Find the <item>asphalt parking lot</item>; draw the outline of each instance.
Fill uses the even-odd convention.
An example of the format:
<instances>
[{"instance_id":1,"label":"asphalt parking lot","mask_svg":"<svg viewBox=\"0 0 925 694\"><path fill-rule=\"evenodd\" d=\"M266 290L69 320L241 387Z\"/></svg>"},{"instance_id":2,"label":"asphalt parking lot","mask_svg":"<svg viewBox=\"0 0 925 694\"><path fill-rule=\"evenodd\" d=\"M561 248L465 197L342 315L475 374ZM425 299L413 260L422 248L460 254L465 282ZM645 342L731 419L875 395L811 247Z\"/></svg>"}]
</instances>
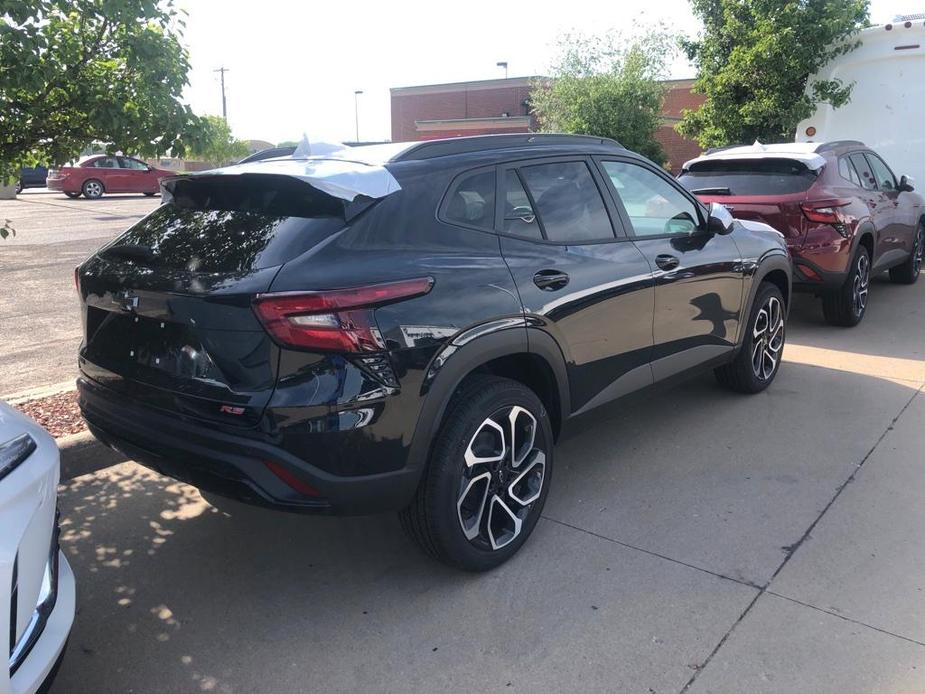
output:
<instances>
[{"instance_id":1,"label":"asphalt parking lot","mask_svg":"<svg viewBox=\"0 0 925 694\"><path fill-rule=\"evenodd\" d=\"M557 448L556 471L545 513L532 538L512 561L487 575L459 574L425 558L402 536L395 517L312 518L242 507L220 513L193 489L128 462L67 481L61 486L62 543L78 579L78 615L53 693L114 692L594 691L611 692L922 692L925 688L925 506L920 502L925 482L925 281L907 288L880 279L873 284L868 315L859 327L847 330L824 325L818 303L803 296L794 305L782 370L771 389L755 397L733 395L717 387L709 375L607 407L576 420ZM103 243L98 229L110 220L75 224L75 242L48 232L48 250L32 248L22 230L11 246L0 246L0 272L23 292L73 302L71 276L76 243ZM69 334L54 343L35 342L14 361L0 361L4 393L29 361L50 352L61 361ZM7 335L33 337L25 322L7 333L10 300L3 296L3 360L19 352ZM56 265L67 269L66 281L53 276ZM112 199L121 215L138 214ZM56 323L53 307L43 321ZM13 264L24 257L31 270Z\"/></svg>"},{"instance_id":2,"label":"asphalt parking lot","mask_svg":"<svg viewBox=\"0 0 925 694\"><path fill-rule=\"evenodd\" d=\"M15 200L0 200L0 220L10 219L17 235L0 242L0 286L0 325L2 329L0 356L0 400L23 392L73 381L76 376L76 353L80 340L80 320L73 280L74 268L101 245L110 240L157 206L161 198L148 198L141 195L110 195L97 200L70 199L62 194L28 189Z\"/></svg>"}]
</instances>

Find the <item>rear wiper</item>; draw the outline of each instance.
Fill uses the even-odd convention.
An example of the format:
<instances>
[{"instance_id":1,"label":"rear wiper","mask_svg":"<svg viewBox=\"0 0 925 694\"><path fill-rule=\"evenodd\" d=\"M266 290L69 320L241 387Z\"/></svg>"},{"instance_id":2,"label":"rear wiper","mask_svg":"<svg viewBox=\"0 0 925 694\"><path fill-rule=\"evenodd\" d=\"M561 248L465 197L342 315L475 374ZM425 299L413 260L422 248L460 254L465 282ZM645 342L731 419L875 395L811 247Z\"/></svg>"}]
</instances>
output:
<instances>
[{"instance_id":1,"label":"rear wiper","mask_svg":"<svg viewBox=\"0 0 925 694\"><path fill-rule=\"evenodd\" d=\"M716 187L709 187L692 189L691 192L697 195L732 195L731 190L727 187L718 186Z\"/></svg>"},{"instance_id":2,"label":"rear wiper","mask_svg":"<svg viewBox=\"0 0 925 694\"><path fill-rule=\"evenodd\" d=\"M149 263L154 263L157 259L157 254L150 247L137 244L122 244L109 247L103 251L104 255Z\"/></svg>"}]
</instances>

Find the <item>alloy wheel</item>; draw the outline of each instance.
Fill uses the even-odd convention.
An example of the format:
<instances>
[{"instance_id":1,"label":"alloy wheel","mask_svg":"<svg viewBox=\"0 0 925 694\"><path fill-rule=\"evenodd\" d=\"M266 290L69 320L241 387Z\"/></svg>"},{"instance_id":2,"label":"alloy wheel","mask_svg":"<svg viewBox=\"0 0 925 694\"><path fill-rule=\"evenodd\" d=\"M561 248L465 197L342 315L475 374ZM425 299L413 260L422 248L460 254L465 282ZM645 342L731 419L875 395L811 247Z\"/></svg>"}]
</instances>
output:
<instances>
[{"instance_id":1,"label":"alloy wheel","mask_svg":"<svg viewBox=\"0 0 925 694\"><path fill-rule=\"evenodd\" d=\"M84 189L85 193L90 197L94 198L99 197L102 193L102 188L100 184L94 181L89 181L91 182L86 183Z\"/></svg>"},{"instance_id":2,"label":"alloy wheel","mask_svg":"<svg viewBox=\"0 0 925 694\"><path fill-rule=\"evenodd\" d=\"M856 271L854 278L852 297L852 307L856 315L859 316L863 313L866 307L868 297L870 278L870 262L868 256L862 253L858 256Z\"/></svg>"},{"instance_id":3,"label":"alloy wheel","mask_svg":"<svg viewBox=\"0 0 925 694\"><path fill-rule=\"evenodd\" d=\"M767 381L773 376L781 355L781 351L784 343L784 321L782 304L777 296L770 296L766 302L757 313L753 329L752 368L756 377L763 381Z\"/></svg>"},{"instance_id":4,"label":"alloy wheel","mask_svg":"<svg viewBox=\"0 0 925 694\"><path fill-rule=\"evenodd\" d=\"M457 500L457 517L464 535L472 543L484 549L498 550L509 544L519 536L526 520L541 495L546 471L546 454L537 441L538 422L535 416L525 408L515 405L498 410L480 424L465 450L462 475Z\"/></svg>"}]
</instances>

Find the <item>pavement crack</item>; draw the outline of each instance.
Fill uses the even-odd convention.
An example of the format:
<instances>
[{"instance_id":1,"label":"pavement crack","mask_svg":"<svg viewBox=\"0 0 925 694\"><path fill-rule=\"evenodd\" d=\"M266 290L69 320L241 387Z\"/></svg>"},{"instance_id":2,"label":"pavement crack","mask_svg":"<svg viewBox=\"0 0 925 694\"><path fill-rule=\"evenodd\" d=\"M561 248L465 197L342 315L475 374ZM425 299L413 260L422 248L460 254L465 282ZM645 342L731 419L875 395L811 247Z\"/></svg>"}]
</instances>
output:
<instances>
[{"instance_id":1,"label":"pavement crack","mask_svg":"<svg viewBox=\"0 0 925 694\"><path fill-rule=\"evenodd\" d=\"M921 393L925 385L918 388L884 429L873 445L842 484L838 487L830 500L796 542L786 547L786 555L765 585L760 587L758 592L736 621L730 627L704 661L693 673L678 694L686 694L717 653L762 596L770 592L768 587L780 573L804 542L810 537L812 532L844 490L856 477L859 472L908 408ZM789 598L785 598L795 603L842 618L847 620L920 645L924 645L912 639L888 632L868 625ZM786 597L771 593L778 597Z\"/></svg>"},{"instance_id":2,"label":"pavement crack","mask_svg":"<svg viewBox=\"0 0 925 694\"><path fill-rule=\"evenodd\" d=\"M919 641L915 639L880 628L856 619L851 618L833 611L804 602L770 590L766 590L765 593L788 601L823 613L863 627L868 628L886 635L894 637L920 646L925 647L925 642Z\"/></svg>"},{"instance_id":3,"label":"pavement crack","mask_svg":"<svg viewBox=\"0 0 925 694\"><path fill-rule=\"evenodd\" d=\"M714 577L729 581L761 591L762 586L746 580L729 576L695 565L637 546L576 526L566 522L543 515L543 519L580 532L585 533L599 539L664 560L707 574Z\"/></svg>"}]
</instances>

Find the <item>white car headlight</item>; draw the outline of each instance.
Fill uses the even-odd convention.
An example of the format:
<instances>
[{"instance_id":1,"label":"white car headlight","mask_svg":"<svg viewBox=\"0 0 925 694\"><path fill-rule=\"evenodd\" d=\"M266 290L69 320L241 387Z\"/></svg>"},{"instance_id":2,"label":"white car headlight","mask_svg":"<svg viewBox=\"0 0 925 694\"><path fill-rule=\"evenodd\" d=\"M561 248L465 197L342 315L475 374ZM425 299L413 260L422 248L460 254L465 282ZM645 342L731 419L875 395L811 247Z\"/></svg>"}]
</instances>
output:
<instances>
[{"instance_id":1,"label":"white car headlight","mask_svg":"<svg viewBox=\"0 0 925 694\"><path fill-rule=\"evenodd\" d=\"M23 434L3 443L0 443L0 481L9 474L33 453L37 447L34 439L28 434Z\"/></svg>"}]
</instances>

